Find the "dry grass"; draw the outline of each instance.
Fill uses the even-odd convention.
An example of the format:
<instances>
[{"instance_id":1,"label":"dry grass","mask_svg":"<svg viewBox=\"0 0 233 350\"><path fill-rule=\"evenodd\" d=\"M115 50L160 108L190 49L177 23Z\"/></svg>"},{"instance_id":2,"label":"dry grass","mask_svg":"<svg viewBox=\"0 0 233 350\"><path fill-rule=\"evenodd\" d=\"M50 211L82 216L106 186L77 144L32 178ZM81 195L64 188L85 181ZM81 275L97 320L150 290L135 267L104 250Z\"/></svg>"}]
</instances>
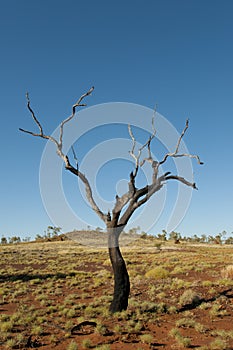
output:
<instances>
[{"instance_id":1,"label":"dry grass","mask_svg":"<svg viewBox=\"0 0 233 350\"><path fill-rule=\"evenodd\" d=\"M221 270L221 276L224 278L233 280L233 265L228 265L228 266Z\"/></svg>"},{"instance_id":2,"label":"dry grass","mask_svg":"<svg viewBox=\"0 0 233 350\"><path fill-rule=\"evenodd\" d=\"M168 277L169 275L169 271L168 271L162 267L158 266L146 272L145 276L146 278L157 279L163 279Z\"/></svg>"},{"instance_id":3,"label":"dry grass","mask_svg":"<svg viewBox=\"0 0 233 350\"><path fill-rule=\"evenodd\" d=\"M30 336L32 347L45 350L83 349L85 348L110 349L122 348L126 350L159 348L168 349L184 347L193 347L213 349L233 349L233 338L229 328L233 318L232 294L233 280L230 270L233 247L205 246L194 246L180 243L179 248L166 241L159 252L155 240L145 238L134 242L129 246L122 249L127 264L131 282L131 292L128 310L115 315L110 315L108 309L112 297L113 283L111 267L106 249L83 247L74 242L47 242L0 246L0 349L25 349ZM84 321L94 321L97 326L72 334L72 328ZM222 266L226 266L227 274L222 274Z\"/></svg>"}]
</instances>

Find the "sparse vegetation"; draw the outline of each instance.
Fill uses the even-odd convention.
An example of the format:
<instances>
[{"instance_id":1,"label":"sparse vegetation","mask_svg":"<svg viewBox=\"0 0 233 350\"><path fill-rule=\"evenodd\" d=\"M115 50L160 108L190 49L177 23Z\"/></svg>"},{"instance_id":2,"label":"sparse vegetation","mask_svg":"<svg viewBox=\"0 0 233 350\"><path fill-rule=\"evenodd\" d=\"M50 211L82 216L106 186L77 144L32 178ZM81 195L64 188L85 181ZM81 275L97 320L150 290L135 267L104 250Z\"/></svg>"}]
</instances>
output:
<instances>
[{"instance_id":1,"label":"sparse vegetation","mask_svg":"<svg viewBox=\"0 0 233 350\"><path fill-rule=\"evenodd\" d=\"M140 339L142 343L151 344L153 341L153 336L150 334L144 334L140 336Z\"/></svg>"},{"instance_id":2,"label":"sparse vegetation","mask_svg":"<svg viewBox=\"0 0 233 350\"><path fill-rule=\"evenodd\" d=\"M158 266L159 267L156 267L146 272L145 277L155 279L163 279L168 277L169 275L169 271L168 271L162 267Z\"/></svg>"},{"instance_id":3,"label":"sparse vegetation","mask_svg":"<svg viewBox=\"0 0 233 350\"><path fill-rule=\"evenodd\" d=\"M176 328L172 328L170 332L170 336L174 337L177 343L183 347L185 348L189 348L191 345L191 339L187 337L182 336L182 335L178 329Z\"/></svg>"},{"instance_id":4,"label":"sparse vegetation","mask_svg":"<svg viewBox=\"0 0 233 350\"><path fill-rule=\"evenodd\" d=\"M232 263L232 247L220 245L196 246L180 243L179 247L169 240L164 241L159 254L155 245L156 238L148 237L134 241L132 245L124 249L124 255L129 263L128 267L134 289L131 296L128 310L111 315L106 304L111 299L107 294L108 284L112 282L109 264L105 264L108 254L102 249L84 248L76 243L67 241L42 242L22 244L14 245L0 245L0 253L4 258L4 269L0 267L0 307L2 312L0 316L0 349L23 349L30 340L32 347L39 347L43 344L43 350L59 349L91 349L110 350L116 338L121 349L132 342L135 349L148 349L157 344L163 344L164 349L179 348L186 348L197 346L201 349L229 349L233 347L233 333L229 328L233 314L231 301L232 297L232 280L222 275L222 271ZM154 269L156 278L147 277L145 282L145 274ZM93 322L93 326L84 323L88 321ZM161 272L166 271L165 275Z\"/></svg>"},{"instance_id":5,"label":"sparse vegetation","mask_svg":"<svg viewBox=\"0 0 233 350\"><path fill-rule=\"evenodd\" d=\"M228 266L221 270L221 276L224 278L233 280L233 265L228 265Z\"/></svg>"},{"instance_id":6,"label":"sparse vegetation","mask_svg":"<svg viewBox=\"0 0 233 350\"><path fill-rule=\"evenodd\" d=\"M78 350L78 346L76 342L72 340L69 345L68 344L67 350Z\"/></svg>"},{"instance_id":7,"label":"sparse vegetation","mask_svg":"<svg viewBox=\"0 0 233 350\"><path fill-rule=\"evenodd\" d=\"M200 296L194 291L190 289L189 290L185 290L183 294L180 296L179 300L179 304L183 307L188 306L192 306L199 305L201 300Z\"/></svg>"},{"instance_id":8,"label":"sparse vegetation","mask_svg":"<svg viewBox=\"0 0 233 350\"><path fill-rule=\"evenodd\" d=\"M90 339L87 338L82 341L82 345L84 349L90 349L92 347L92 343Z\"/></svg>"}]
</instances>

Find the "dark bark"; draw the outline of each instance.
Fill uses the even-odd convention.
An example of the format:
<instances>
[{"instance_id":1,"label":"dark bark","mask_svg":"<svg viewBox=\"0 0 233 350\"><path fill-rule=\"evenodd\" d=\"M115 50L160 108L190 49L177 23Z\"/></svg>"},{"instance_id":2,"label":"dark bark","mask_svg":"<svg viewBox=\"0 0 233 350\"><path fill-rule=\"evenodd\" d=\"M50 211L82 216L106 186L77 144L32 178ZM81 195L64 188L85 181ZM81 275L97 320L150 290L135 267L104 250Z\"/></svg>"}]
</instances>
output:
<instances>
[{"instance_id":1,"label":"dark bark","mask_svg":"<svg viewBox=\"0 0 233 350\"><path fill-rule=\"evenodd\" d=\"M122 311L127 309L128 305L128 301L130 290L130 283L126 265L123 257L120 250L119 245L119 236L122 229L108 229L109 238L108 245L110 260L112 265L114 276L114 290L113 299L110 305L109 311L113 313Z\"/></svg>"}]
</instances>

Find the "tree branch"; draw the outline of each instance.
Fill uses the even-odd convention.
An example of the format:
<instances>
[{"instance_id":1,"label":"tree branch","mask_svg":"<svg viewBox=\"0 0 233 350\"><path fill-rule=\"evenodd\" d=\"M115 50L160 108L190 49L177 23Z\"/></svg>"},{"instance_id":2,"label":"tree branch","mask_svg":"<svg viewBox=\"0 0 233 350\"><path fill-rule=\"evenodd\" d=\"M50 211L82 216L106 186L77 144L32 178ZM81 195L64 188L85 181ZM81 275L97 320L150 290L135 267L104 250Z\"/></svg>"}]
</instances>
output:
<instances>
[{"instance_id":1,"label":"tree branch","mask_svg":"<svg viewBox=\"0 0 233 350\"><path fill-rule=\"evenodd\" d=\"M130 182L133 186L135 190L133 195L129 196L129 194L122 196L122 200L124 198L128 200L120 202L119 209L120 211L128 203L129 203L127 208L122 216L119 220L119 225L126 225L126 224L136 209L145 203L150 199L152 195L161 189L167 180L173 179L193 188L197 190L196 184L190 182L184 178L180 176L176 175L171 175L171 173L167 172L159 177L158 178L159 166L166 162L168 157L185 157L196 158L199 164L203 164L198 156L184 153L180 154L178 153L181 142L187 130L190 122L186 119L186 125L178 139L175 151L171 153L167 153L162 161L158 162L153 159L152 153L150 148L152 139L155 137L156 131L154 127L154 119L152 119L153 132L147 141L139 150L137 155L135 155L136 140L132 132L130 125L128 126L130 135L133 143L132 148L130 154L135 160L135 169L134 173L132 173ZM134 183L135 178L137 174L139 166L143 166L146 161L150 163L153 170L152 181L151 185L148 185L140 189L136 189ZM148 157L143 159L139 165L140 156L142 151L146 146L148 150ZM117 206L118 202L114 208L118 208ZM120 216L119 212L118 214L119 218Z\"/></svg>"},{"instance_id":2,"label":"tree branch","mask_svg":"<svg viewBox=\"0 0 233 350\"><path fill-rule=\"evenodd\" d=\"M152 128L153 132L148 139L145 144L140 147L138 153L138 155L135 155L136 139L132 131L131 126L129 123L128 128L129 134L132 140L132 148L129 152L132 157L135 161L135 169L130 174L130 180L128 184L129 188L128 192L126 193L121 197L116 196L116 202L113 211L113 220L117 223L120 216L120 214L123 208L128 204L131 199L135 200L135 194L137 191L137 189L135 185L135 179L137 175L139 167L143 165L145 161L144 159L142 163L140 163L140 160L141 154L144 148L147 147L148 149L149 156L148 156L147 160L151 162L154 170L154 174L156 173L155 168L157 168L157 162L154 162L152 157L150 148L150 144L156 133L156 130L154 126L154 116L152 119ZM131 205L128 206L131 207Z\"/></svg>"},{"instance_id":3,"label":"tree branch","mask_svg":"<svg viewBox=\"0 0 233 350\"><path fill-rule=\"evenodd\" d=\"M197 188L195 183L192 183L188 181L184 178L180 176L176 175L168 175L170 176L166 176L165 179L166 180L174 179L175 180L179 181L188 186L192 187L194 189L199 189Z\"/></svg>"},{"instance_id":4,"label":"tree branch","mask_svg":"<svg viewBox=\"0 0 233 350\"><path fill-rule=\"evenodd\" d=\"M140 149L139 152L138 156L135 155L134 150L135 152L136 140L134 136L132 131L131 126L132 125L128 124L128 128L129 134L132 140L132 148L130 152L129 150L129 152L131 156L135 161L135 169L133 173L132 174L135 179L136 176L138 171L139 163L140 153Z\"/></svg>"},{"instance_id":5,"label":"tree branch","mask_svg":"<svg viewBox=\"0 0 233 350\"><path fill-rule=\"evenodd\" d=\"M33 119L37 125L40 131L40 133L36 133L20 128L18 129L21 131L25 133L27 133L33 136L40 137L44 139L50 140L51 142L55 143L58 151L59 148L59 144L57 140L51 136L47 135L44 134L43 129L32 108L31 109L30 102L29 94L28 92L26 93L27 105L28 109L30 112ZM65 155L61 153L60 155L63 159L64 156Z\"/></svg>"},{"instance_id":6,"label":"tree branch","mask_svg":"<svg viewBox=\"0 0 233 350\"><path fill-rule=\"evenodd\" d=\"M88 96L93 92L94 88L95 87L91 87L86 93L81 96L78 100L72 107L72 114L67 118L61 122L60 127L60 131L59 144L61 149L62 149L63 137L63 131L64 125L72 119L75 115L76 109L78 107L82 107L87 105L85 104L81 104L82 100L86 97Z\"/></svg>"},{"instance_id":7,"label":"tree branch","mask_svg":"<svg viewBox=\"0 0 233 350\"><path fill-rule=\"evenodd\" d=\"M112 219L114 220L116 227L122 210L125 206L133 197L137 189L136 189L135 185L135 181L134 176L132 171L130 174L130 180L128 184L128 192L127 192L123 195L120 198L117 194L116 196L116 200L115 205L112 212L113 213L113 217Z\"/></svg>"},{"instance_id":8,"label":"tree branch","mask_svg":"<svg viewBox=\"0 0 233 350\"><path fill-rule=\"evenodd\" d=\"M92 190L89 182L85 175L80 171L79 172L78 168L76 169L70 164L68 156L66 156L66 169L68 170L75 175L80 178L80 179L83 183L85 186L86 192L86 196L92 208L102 220L106 223L108 219L108 215L103 213L98 206L95 201L93 197Z\"/></svg>"},{"instance_id":9,"label":"tree branch","mask_svg":"<svg viewBox=\"0 0 233 350\"><path fill-rule=\"evenodd\" d=\"M65 164L65 168L77 176L78 176L85 186L87 198L92 208L102 220L106 223L109 215L103 213L97 205L94 200L91 187L89 182L83 173L79 171L77 159L74 150L72 146L72 148L77 167L76 169L71 165L68 156L64 154L62 150L63 142L63 131L64 125L70 121L75 115L76 107L86 106L86 104L80 104L85 97L90 95L94 89L92 86L88 91L79 98L77 102L73 105L72 110L72 115L62 121L60 125L60 130L59 141L53 137L49 135L45 135L42 127L33 110L30 105L29 93L26 94L28 111L29 110L33 119L37 125L39 129L40 133L36 133L20 128L18 129L25 133L27 133L33 136L40 137L44 139L50 140L51 142L55 143L57 150L57 154L61 157Z\"/></svg>"},{"instance_id":10,"label":"tree branch","mask_svg":"<svg viewBox=\"0 0 233 350\"><path fill-rule=\"evenodd\" d=\"M30 103L29 94L27 91L26 96L27 102L27 106L32 116L32 117L38 126L40 130L40 135L43 135L43 131L42 127L40 123L36 117L34 113L34 112L30 106Z\"/></svg>"},{"instance_id":11,"label":"tree branch","mask_svg":"<svg viewBox=\"0 0 233 350\"><path fill-rule=\"evenodd\" d=\"M134 178L136 177L138 170L139 166L142 167L140 166L144 165L145 161L149 161L151 163L153 162L153 158L152 158L150 146L151 142L155 136L156 134L156 130L154 126L154 115L152 118L152 128L153 132L149 137L147 141L139 148L137 157L135 154L136 140L133 134L130 123L128 126L128 128L129 134L132 140L132 147L131 151L129 151L130 154L135 161L135 169L133 174ZM143 159L141 163L139 163L142 151L147 147L148 151L148 158Z\"/></svg>"},{"instance_id":12,"label":"tree branch","mask_svg":"<svg viewBox=\"0 0 233 350\"><path fill-rule=\"evenodd\" d=\"M167 158L170 157L186 157L195 158L200 165L204 164L205 163L201 162L199 156L195 155L187 154L188 153L178 154L181 141L187 130L189 126L189 121L187 118L186 123L186 124L178 140L175 151L171 153L167 153L164 157L162 161L159 162L160 166L161 165L166 162Z\"/></svg>"}]
</instances>

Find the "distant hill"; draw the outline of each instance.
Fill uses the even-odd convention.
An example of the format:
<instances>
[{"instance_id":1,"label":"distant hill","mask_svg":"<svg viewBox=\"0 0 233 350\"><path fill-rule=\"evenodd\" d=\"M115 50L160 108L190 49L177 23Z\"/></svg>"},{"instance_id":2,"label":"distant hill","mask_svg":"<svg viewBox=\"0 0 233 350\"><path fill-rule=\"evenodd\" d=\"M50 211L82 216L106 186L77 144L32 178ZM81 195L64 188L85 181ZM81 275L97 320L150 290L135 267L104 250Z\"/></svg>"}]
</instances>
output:
<instances>
[{"instance_id":1,"label":"distant hill","mask_svg":"<svg viewBox=\"0 0 233 350\"><path fill-rule=\"evenodd\" d=\"M73 231L65 234L66 238L67 240L67 238L85 246L100 247L107 247L108 245L108 234L105 232L99 231ZM135 234L121 233L119 241L121 246L123 246L128 245L134 241L140 238L140 234Z\"/></svg>"}]
</instances>

